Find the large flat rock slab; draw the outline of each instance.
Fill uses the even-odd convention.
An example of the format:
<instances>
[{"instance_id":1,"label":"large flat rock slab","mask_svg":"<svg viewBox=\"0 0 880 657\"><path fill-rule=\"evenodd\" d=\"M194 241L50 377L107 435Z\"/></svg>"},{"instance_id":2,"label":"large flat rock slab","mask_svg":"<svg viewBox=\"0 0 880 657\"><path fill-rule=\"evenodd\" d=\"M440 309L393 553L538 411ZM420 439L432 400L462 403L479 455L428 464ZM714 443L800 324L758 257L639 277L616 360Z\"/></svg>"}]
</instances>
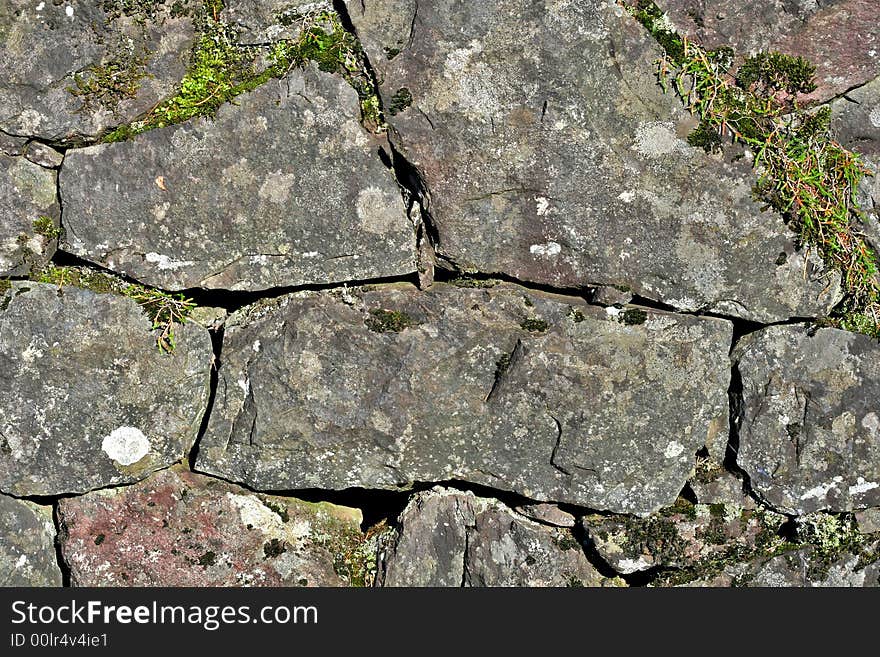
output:
<instances>
[{"instance_id":1,"label":"large flat rock slab","mask_svg":"<svg viewBox=\"0 0 880 657\"><path fill-rule=\"evenodd\" d=\"M661 51L642 27L613 2L543 3L513 0L492 3L418 2L414 0L371 0L347 3L352 19L376 71L394 145L418 170L426 186L426 203L436 231L438 256L463 269L506 273L519 279L566 287L611 283L685 310L711 310L762 322L824 314L840 297L832 278L819 280L816 261L806 266L780 216L762 209L751 197L755 178L746 160L730 164L687 145L685 138L696 124L672 92L664 95L656 81L654 61Z\"/></svg>"},{"instance_id":2,"label":"large flat rock slab","mask_svg":"<svg viewBox=\"0 0 880 657\"><path fill-rule=\"evenodd\" d=\"M54 542L56 534L52 516L52 508L13 498L0 494L0 516L3 520L0 530L0 587L57 587L62 585L62 573L56 558Z\"/></svg>"},{"instance_id":3,"label":"large flat rock slab","mask_svg":"<svg viewBox=\"0 0 880 657\"><path fill-rule=\"evenodd\" d=\"M749 474L752 489L776 509L792 514L803 514L819 510L844 511L870 506L880 506L880 344L866 336L833 329L820 329L812 336L805 326L773 326L746 336L738 345L733 355L741 374L743 402L740 411L740 443L736 463Z\"/></svg>"},{"instance_id":4,"label":"large flat rock slab","mask_svg":"<svg viewBox=\"0 0 880 657\"><path fill-rule=\"evenodd\" d=\"M60 211L56 195L56 172L42 167L21 156L9 156L0 151L0 276L22 275L41 267L54 253L60 231L58 227Z\"/></svg>"},{"instance_id":5,"label":"large flat rock slab","mask_svg":"<svg viewBox=\"0 0 880 657\"><path fill-rule=\"evenodd\" d=\"M53 495L84 492L95 488L137 481L152 471L184 458L194 442L208 399L212 348L208 331L190 322L176 329L176 349L170 354L160 352L148 318L133 300L112 294L98 294L83 289L28 282L11 282L0 295L0 386L5 392L0 399L0 490L17 495Z\"/></svg>"},{"instance_id":6,"label":"large flat rock slab","mask_svg":"<svg viewBox=\"0 0 880 657\"><path fill-rule=\"evenodd\" d=\"M359 565L353 569L352 559L358 559L364 536L360 529L361 511L325 503L310 503L290 498L257 495L233 485L176 468L160 472L131 487L97 491L83 496L60 501L61 549L74 586L338 586L353 584L352 573L363 575Z\"/></svg>"},{"instance_id":7,"label":"large flat rock slab","mask_svg":"<svg viewBox=\"0 0 880 657\"><path fill-rule=\"evenodd\" d=\"M448 587L471 586L588 586L621 585L622 581L603 577L588 561L582 548L569 530L543 525L519 515L501 502L454 490L439 487L415 495L398 519L399 527L386 551L377 582L381 586L419 586Z\"/></svg>"},{"instance_id":8,"label":"large flat rock slab","mask_svg":"<svg viewBox=\"0 0 880 657\"><path fill-rule=\"evenodd\" d=\"M148 2L108 2L104 0L78 0L74 2L34 2L30 0L4 0L0 5L0 130L11 134L38 137L48 140L73 142L94 137L107 129L129 122L148 111L171 93L185 74L189 51L196 36L192 17L201 5L195 0Z\"/></svg>"},{"instance_id":9,"label":"large flat rock slab","mask_svg":"<svg viewBox=\"0 0 880 657\"><path fill-rule=\"evenodd\" d=\"M149 131L129 141L70 151L60 177L68 251L167 290L200 287L242 290L387 277L415 272L415 235L393 174L382 163L377 152L383 142L360 127L357 93L340 78L310 68L292 71L286 79L265 85L221 108L214 120L198 118L177 126Z\"/></svg>"},{"instance_id":10,"label":"large flat rock slab","mask_svg":"<svg viewBox=\"0 0 880 657\"><path fill-rule=\"evenodd\" d=\"M227 321L215 404L198 454L197 469L268 490L406 487L417 481L465 480L517 492L534 499L573 502L587 507L646 514L674 500L692 470L694 453L704 445L723 446L727 438L730 324L722 320L684 316L633 308L625 311L587 306L579 298L534 293L510 283L487 289L464 289L438 283L424 293L404 284L293 294L238 311Z\"/></svg>"}]
</instances>

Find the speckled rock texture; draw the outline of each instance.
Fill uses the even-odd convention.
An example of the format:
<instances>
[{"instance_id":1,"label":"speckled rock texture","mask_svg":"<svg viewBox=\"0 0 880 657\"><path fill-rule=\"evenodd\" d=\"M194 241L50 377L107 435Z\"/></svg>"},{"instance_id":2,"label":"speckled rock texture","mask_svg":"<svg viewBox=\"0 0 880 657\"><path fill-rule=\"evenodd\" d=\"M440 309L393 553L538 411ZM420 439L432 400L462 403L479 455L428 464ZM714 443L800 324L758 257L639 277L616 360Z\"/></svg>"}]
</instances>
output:
<instances>
[{"instance_id":1,"label":"speckled rock texture","mask_svg":"<svg viewBox=\"0 0 880 657\"><path fill-rule=\"evenodd\" d=\"M131 487L98 491L60 502L59 515L65 529L61 538L61 550L75 586L350 586L365 575L357 553L363 541L360 511L325 503L313 504L290 498L260 496L237 487L180 469L165 470Z\"/></svg>"},{"instance_id":2,"label":"speckled rock texture","mask_svg":"<svg viewBox=\"0 0 880 657\"><path fill-rule=\"evenodd\" d=\"M801 326L780 326L767 328L747 336L737 345L734 356L742 382L742 406L739 413L740 435L737 464L748 473L753 490L773 507L786 513L801 514L818 510L847 511L857 508L880 505L880 345L869 337L832 329L820 329L814 333Z\"/></svg>"},{"instance_id":3,"label":"speckled rock texture","mask_svg":"<svg viewBox=\"0 0 880 657\"><path fill-rule=\"evenodd\" d=\"M415 234L395 180L376 154L382 143L358 125L358 96L343 80L311 68L267 84L223 107L214 121L195 119L178 126L151 131L128 141L72 151L61 173L60 185L65 204L66 250L167 290L197 287L251 290L302 284L338 282L406 274L415 271Z\"/></svg>"},{"instance_id":4,"label":"speckled rock texture","mask_svg":"<svg viewBox=\"0 0 880 657\"><path fill-rule=\"evenodd\" d=\"M21 275L40 268L54 254L58 237L59 207L56 195L56 172L33 163L23 156L10 156L0 151L0 179L3 183L0 187L0 276Z\"/></svg>"},{"instance_id":5,"label":"speckled rock texture","mask_svg":"<svg viewBox=\"0 0 880 657\"><path fill-rule=\"evenodd\" d=\"M440 586L444 587L475 586L606 586L623 585L622 581L603 577L588 561L570 531L540 524L520 516L498 501L439 487L415 496L399 518L400 528L387 551L380 569L379 584L385 586Z\"/></svg>"},{"instance_id":6,"label":"speckled rock texture","mask_svg":"<svg viewBox=\"0 0 880 657\"><path fill-rule=\"evenodd\" d=\"M663 94L655 79L653 62L661 50L621 8L611 2L536 3L525 0L481 3L455 1L370 0L347 2L351 17L377 72L395 147L419 170L426 190L427 206L437 230L436 254L464 269L506 273L521 279L563 287L605 283L625 286L640 295L686 310L710 310L763 322L825 313L840 298L836 286L818 278L817 262L805 264L783 223L751 199L752 175L746 162L729 163L709 156L683 141L695 124L673 96Z\"/></svg>"},{"instance_id":7,"label":"speckled rock texture","mask_svg":"<svg viewBox=\"0 0 880 657\"><path fill-rule=\"evenodd\" d=\"M62 572L56 560L54 541L56 532L52 516L52 508L13 498L0 494L0 516L2 523L0 530L0 587L56 587L62 585Z\"/></svg>"},{"instance_id":8,"label":"speckled rock texture","mask_svg":"<svg viewBox=\"0 0 880 657\"><path fill-rule=\"evenodd\" d=\"M195 0L183 0L176 2L108 2L100 0L78 0L74 2L35 2L31 0L4 0L0 5L0 132L75 143L137 118L171 93L186 71L188 52L195 38L192 16L201 5ZM110 79L110 85L95 82Z\"/></svg>"},{"instance_id":9,"label":"speckled rock texture","mask_svg":"<svg viewBox=\"0 0 880 657\"><path fill-rule=\"evenodd\" d=\"M227 321L217 397L198 456L197 468L263 489L376 487L393 489L419 481L465 480L514 491L539 500L562 501L622 512L645 514L673 501L693 468L693 454L703 446L723 444L727 435L730 323L633 308L626 311L588 306L576 298L534 293L509 283L480 290L437 284L424 293L404 284L326 293L304 292L239 311Z\"/></svg>"},{"instance_id":10,"label":"speckled rock texture","mask_svg":"<svg viewBox=\"0 0 880 657\"><path fill-rule=\"evenodd\" d=\"M96 488L136 481L150 472L184 458L193 445L208 398L212 354L209 333L193 323L177 329L177 346L173 354L160 352L149 320L134 300L111 294L98 294L78 288L26 282L12 282L0 296L0 388L6 392L0 397L0 491L23 496L80 493Z\"/></svg>"},{"instance_id":11,"label":"speckled rock texture","mask_svg":"<svg viewBox=\"0 0 880 657\"><path fill-rule=\"evenodd\" d=\"M729 587L880 586L880 341L840 327L872 331L853 296L871 274L841 277L824 222L821 239L801 238L801 204L784 208L786 188L818 180L814 167L839 166L832 185L842 193L831 217L845 249L853 236L880 254L880 175L857 179L849 162L880 170L880 4L873 0L655 0L369 0L0 0L0 586ZM748 55L770 48L813 60L817 89L789 98L791 60L773 57L766 81L738 86L754 110L771 93L792 123L765 143L804 170L784 180L762 181L768 151L731 140L755 127L729 115L715 150L711 125L690 112L708 99L662 75L665 24L705 48L734 47L731 76ZM830 124L797 118L830 108ZM626 7L639 2L649 31Z\"/></svg>"}]
</instances>

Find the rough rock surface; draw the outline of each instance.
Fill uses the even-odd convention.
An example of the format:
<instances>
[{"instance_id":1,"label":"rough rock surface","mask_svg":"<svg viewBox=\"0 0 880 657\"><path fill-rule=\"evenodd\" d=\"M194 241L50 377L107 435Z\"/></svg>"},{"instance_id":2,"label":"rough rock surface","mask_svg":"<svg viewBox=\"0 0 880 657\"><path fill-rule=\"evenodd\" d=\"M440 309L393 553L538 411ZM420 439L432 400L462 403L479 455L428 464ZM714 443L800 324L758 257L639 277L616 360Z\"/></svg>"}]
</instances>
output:
<instances>
[{"instance_id":1,"label":"rough rock surface","mask_svg":"<svg viewBox=\"0 0 880 657\"><path fill-rule=\"evenodd\" d=\"M60 586L62 582L62 574L57 562L54 545L55 533L51 508L0 495L0 516L4 520L0 529L0 587L9 587Z\"/></svg>"},{"instance_id":2,"label":"rough rock surface","mask_svg":"<svg viewBox=\"0 0 880 657\"><path fill-rule=\"evenodd\" d=\"M878 20L876 3L871 0L737 0L657 0L657 5L666 11L677 29L710 49L728 45L745 54L766 50L775 50L807 58L817 66L817 89L808 97L813 100L825 101L880 75L880 24Z\"/></svg>"},{"instance_id":3,"label":"rough rock surface","mask_svg":"<svg viewBox=\"0 0 880 657\"><path fill-rule=\"evenodd\" d=\"M40 137L47 140L70 141L93 137L107 129L133 120L171 93L186 71L187 56L195 35L191 17L184 15L172 16L178 11L190 15L199 4L194 0L172 2L108 2L100 0L78 0L74 2L35 2L31 0L4 0L0 8L0 130L11 134Z\"/></svg>"},{"instance_id":4,"label":"rough rock surface","mask_svg":"<svg viewBox=\"0 0 880 657\"><path fill-rule=\"evenodd\" d=\"M64 529L60 542L64 559L70 569L73 586L335 586L352 584L352 559L363 540L359 510L323 503L315 504L289 498L257 495L223 482L176 468L160 472L132 487L99 491L59 502L59 516Z\"/></svg>"},{"instance_id":5,"label":"rough rock surface","mask_svg":"<svg viewBox=\"0 0 880 657\"><path fill-rule=\"evenodd\" d=\"M332 11L332 2L327 0L235 0L225 0L221 16L236 29L239 44L263 44L284 39L295 39L300 34L303 14L319 11Z\"/></svg>"},{"instance_id":6,"label":"rough rock surface","mask_svg":"<svg viewBox=\"0 0 880 657\"><path fill-rule=\"evenodd\" d=\"M545 526L523 518L500 502L449 489L435 488L415 496L399 518L400 529L385 555L377 582L383 586L587 586L616 585L616 581L603 577L587 560L583 551L569 531Z\"/></svg>"},{"instance_id":7,"label":"rough rock surface","mask_svg":"<svg viewBox=\"0 0 880 657\"><path fill-rule=\"evenodd\" d=\"M858 556L850 554L842 556L832 563L822 563L810 547L770 557L763 557L751 562L731 565L721 573L709 579L689 582L687 586L713 586L718 587L739 586L772 588L793 587L880 587L880 562L876 561L868 565L860 565Z\"/></svg>"},{"instance_id":8,"label":"rough rock surface","mask_svg":"<svg viewBox=\"0 0 880 657\"><path fill-rule=\"evenodd\" d=\"M687 310L706 309L763 322L824 314L839 298L837 287L817 278L812 262L810 280L805 282L803 254L793 251L791 235L777 215L761 209L750 197L754 178L746 162L726 163L683 141L695 123L672 94L664 95L654 75L658 47L642 27L613 2L543 3L515 0L492 3L467 3L454 0L420 4L414 0L370 0L346 4L375 69L395 146L418 169L427 189L426 202L438 237L437 254L465 269L506 273L517 278L563 287L604 283L626 286L637 294Z\"/></svg>"},{"instance_id":9,"label":"rough rock surface","mask_svg":"<svg viewBox=\"0 0 880 657\"><path fill-rule=\"evenodd\" d=\"M845 95L832 103L832 129L837 139L847 147L875 159L880 159L880 76L860 87L849 91Z\"/></svg>"},{"instance_id":10,"label":"rough rock surface","mask_svg":"<svg viewBox=\"0 0 880 657\"><path fill-rule=\"evenodd\" d=\"M616 571L624 575L659 567L670 568L694 567L730 556L757 552L771 542L786 517L768 512L744 509L717 504L709 505L680 503L647 519L636 519L625 517L587 516L581 519L588 545Z\"/></svg>"},{"instance_id":11,"label":"rough rock surface","mask_svg":"<svg viewBox=\"0 0 880 657\"><path fill-rule=\"evenodd\" d=\"M737 462L749 475L752 489L775 508L791 514L802 514L824 509L842 511L869 506L880 506L880 345L869 337L832 329L820 329L813 335L802 325L769 327L747 336L737 345L733 355L742 378L742 405L740 411L740 440Z\"/></svg>"},{"instance_id":12,"label":"rough rock surface","mask_svg":"<svg viewBox=\"0 0 880 657\"><path fill-rule=\"evenodd\" d=\"M167 290L195 287L253 290L273 287L375 278L415 272L415 236L394 178L376 154L382 143L360 127L357 93L340 78L310 68L292 71L285 80L269 83L221 108L215 120L195 119L180 125L151 131L126 142L96 146L69 152L60 177L68 251Z\"/></svg>"},{"instance_id":13,"label":"rough rock surface","mask_svg":"<svg viewBox=\"0 0 880 657\"><path fill-rule=\"evenodd\" d=\"M11 282L0 295L0 388L6 392L0 398L0 490L17 495L53 495L82 492L99 487L135 481L152 471L183 458L193 444L207 402L212 350L207 331L191 323L176 329L177 345L172 355L159 352L148 318L131 299L111 294L98 294L77 288L27 282Z\"/></svg>"},{"instance_id":14,"label":"rough rock surface","mask_svg":"<svg viewBox=\"0 0 880 657\"><path fill-rule=\"evenodd\" d=\"M0 153L0 276L28 274L32 269L39 269L53 254L57 245L59 212L56 194L56 173L31 162L22 156L10 156Z\"/></svg>"},{"instance_id":15,"label":"rough rock surface","mask_svg":"<svg viewBox=\"0 0 880 657\"><path fill-rule=\"evenodd\" d=\"M571 502L595 508L646 514L674 500L692 469L694 453L706 443L716 447L727 439L730 323L634 308L625 311L588 306L577 298L535 293L509 283L486 289L464 289L438 283L426 292L401 284L348 289L341 292L301 292L239 311L227 322L217 396L197 462L198 469L264 489L375 487L393 488L419 481L465 480L516 491L534 499Z\"/></svg>"}]
</instances>

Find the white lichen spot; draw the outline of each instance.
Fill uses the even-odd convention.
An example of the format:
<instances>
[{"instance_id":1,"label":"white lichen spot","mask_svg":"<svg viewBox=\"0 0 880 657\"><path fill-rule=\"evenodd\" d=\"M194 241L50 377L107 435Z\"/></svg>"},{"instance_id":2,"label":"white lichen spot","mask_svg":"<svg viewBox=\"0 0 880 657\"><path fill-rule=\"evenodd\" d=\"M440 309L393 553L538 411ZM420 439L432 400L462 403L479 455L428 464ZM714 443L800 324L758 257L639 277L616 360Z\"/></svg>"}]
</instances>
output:
<instances>
[{"instance_id":1,"label":"white lichen spot","mask_svg":"<svg viewBox=\"0 0 880 657\"><path fill-rule=\"evenodd\" d=\"M65 12L67 17L69 18L73 18L74 14L74 9L72 6L68 5L65 8Z\"/></svg>"},{"instance_id":2,"label":"white lichen spot","mask_svg":"<svg viewBox=\"0 0 880 657\"><path fill-rule=\"evenodd\" d=\"M159 270L172 270L190 266L196 263L192 261L184 261L172 260L169 256L152 252L145 254L146 261L152 264L156 264Z\"/></svg>"},{"instance_id":3,"label":"white lichen spot","mask_svg":"<svg viewBox=\"0 0 880 657\"><path fill-rule=\"evenodd\" d=\"M535 196L536 206L536 211L538 216L546 216L550 210L550 199L542 196Z\"/></svg>"},{"instance_id":4,"label":"white lichen spot","mask_svg":"<svg viewBox=\"0 0 880 657\"><path fill-rule=\"evenodd\" d=\"M638 559L623 559L617 562L617 567L620 572L624 574L630 574L644 570L652 566L653 564L645 559L646 558L640 556Z\"/></svg>"},{"instance_id":5,"label":"white lichen spot","mask_svg":"<svg viewBox=\"0 0 880 657\"><path fill-rule=\"evenodd\" d=\"M671 441L666 447L664 451L664 457L668 459L675 458L681 455L685 450L684 446L676 441Z\"/></svg>"},{"instance_id":6,"label":"white lichen spot","mask_svg":"<svg viewBox=\"0 0 880 657\"><path fill-rule=\"evenodd\" d=\"M549 257L558 255L561 251L561 245L554 241L550 241L544 244L534 244L530 246L530 251L533 255L538 256Z\"/></svg>"},{"instance_id":7,"label":"white lichen spot","mask_svg":"<svg viewBox=\"0 0 880 657\"><path fill-rule=\"evenodd\" d=\"M26 555L22 554L18 559L16 562L15 567L17 569L23 568L28 562L28 559Z\"/></svg>"},{"instance_id":8,"label":"white lichen spot","mask_svg":"<svg viewBox=\"0 0 880 657\"><path fill-rule=\"evenodd\" d=\"M261 348L261 343L259 339L257 341L256 339L252 346L252 350L256 353L259 353Z\"/></svg>"},{"instance_id":9,"label":"white lichen spot","mask_svg":"<svg viewBox=\"0 0 880 657\"><path fill-rule=\"evenodd\" d=\"M616 197L625 203L630 203L634 200L636 196L635 192L631 191L625 191Z\"/></svg>"},{"instance_id":10,"label":"white lichen spot","mask_svg":"<svg viewBox=\"0 0 880 657\"><path fill-rule=\"evenodd\" d=\"M880 104L871 110L869 114L869 120L871 124L875 127L880 128Z\"/></svg>"},{"instance_id":11,"label":"white lichen spot","mask_svg":"<svg viewBox=\"0 0 880 657\"><path fill-rule=\"evenodd\" d=\"M634 147L641 154L650 158L654 158L673 153L680 147L681 142L669 123L657 122L641 123L636 132Z\"/></svg>"},{"instance_id":12,"label":"white lichen spot","mask_svg":"<svg viewBox=\"0 0 880 657\"><path fill-rule=\"evenodd\" d=\"M836 476L829 482L817 485L800 496L801 501L814 498L819 499L826 497L829 491L837 486L842 480L842 476Z\"/></svg>"},{"instance_id":13,"label":"white lichen spot","mask_svg":"<svg viewBox=\"0 0 880 657\"><path fill-rule=\"evenodd\" d=\"M858 477L855 485L849 486L849 494L854 495L861 494L880 487L880 483L874 482L868 482L862 477Z\"/></svg>"},{"instance_id":14,"label":"white lichen spot","mask_svg":"<svg viewBox=\"0 0 880 657\"><path fill-rule=\"evenodd\" d=\"M356 203L356 212L362 228L366 231L373 234L383 234L388 231L394 218L401 215L400 197L375 186L371 186L359 192Z\"/></svg>"},{"instance_id":15,"label":"white lichen spot","mask_svg":"<svg viewBox=\"0 0 880 657\"><path fill-rule=\"evenodd\" d=\"M36 7L36 11L42 11L45 7L45 2L40 2Z\"/></svg>"},{"instance_id":16,"label":"white lichen spot","mask_svg":"<svg viewBox=\"0 0 880 657\"><path fill-rule=\"evenodd\" d=\"M266 177L259 190L258 195L261 199L265 199L272 203L279 204L283 204L287 202L290 196L291 191L297 180L297 175L290 173L284 173L279 170L271 173Z\"/></svg>"},{"instance_id":17,"label":"white lichen spot","mask_svg":"<svg viewBox=\"0 0 880 657\"><path fill-rule=\"evenodd\" d=\"M116 429L103 439L102 450L113 460L122 465L128 466L136 463L146 456L151 448L151 444L143 432L135 427L124 426Z\"/></svg>"}]
</instances>

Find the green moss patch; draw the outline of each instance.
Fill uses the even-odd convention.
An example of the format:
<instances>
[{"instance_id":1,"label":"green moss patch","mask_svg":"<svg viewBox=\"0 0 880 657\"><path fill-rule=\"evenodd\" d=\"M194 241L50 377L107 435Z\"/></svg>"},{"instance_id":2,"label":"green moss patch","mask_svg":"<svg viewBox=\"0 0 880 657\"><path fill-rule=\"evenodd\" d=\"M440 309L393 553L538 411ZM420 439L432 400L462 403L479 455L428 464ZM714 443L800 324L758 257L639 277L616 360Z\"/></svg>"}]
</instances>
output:
<instances>
[{"instance_id":1,"label":"green moss patch","mask_svg":"<svg viewBox=\"0 0 880 657\"><path fill-rule=\"evenodd\" d=\"M379 132L385 128L377 92L366 67L365 57L357 39L342 26L339 16L334 11L312 11L284 17L292 23L296 21L303 26L297 40L284 39L265 46L240 46L235 30L222 19L222 0L207 0L198 18L199 36L191 53L189 67L176 93L153 109L142 119L120 127L104 135L102 141L111 142L126 140L146 131L180 123L195 117L212 117L223 104L272 80L282 77L295 67L302 67L313 61L322 72L340 74L357 91L360 101L362 123L369 129ZM123 91L130 91L125 80L119 79Z\"/></svg>"}]
</instances>

